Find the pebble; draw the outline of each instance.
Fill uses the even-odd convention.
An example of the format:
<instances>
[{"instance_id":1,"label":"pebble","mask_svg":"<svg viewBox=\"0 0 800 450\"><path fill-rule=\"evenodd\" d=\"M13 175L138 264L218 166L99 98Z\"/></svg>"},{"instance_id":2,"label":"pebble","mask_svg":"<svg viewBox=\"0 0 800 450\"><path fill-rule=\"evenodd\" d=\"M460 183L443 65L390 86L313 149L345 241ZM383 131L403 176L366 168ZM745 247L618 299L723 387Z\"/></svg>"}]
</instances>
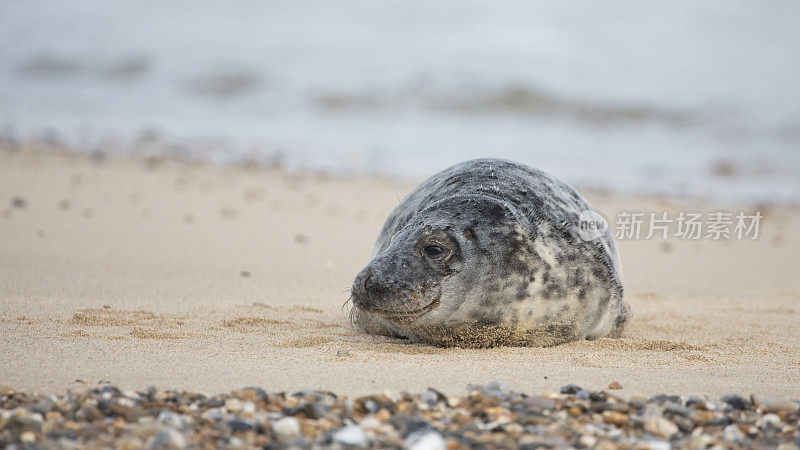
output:
<instances>
[{"instance_id":1,"label":"pebble","mask_svg":"<svg viewBox=\"0 0 800 450\"><path fill-rule=\"evenodd\" d=\"M740 395L736 394L728 394L721 397L721 400L731 406L732 408L740 410L744 410L750 408L751 402Z\"/></svg>"},{"instance_id":2,"label":"pebble","mask_svg":"<svg viewBox=\"0 0 800 450\"><path fill-rule=\"evenodd\" d=\"M438 449L531 447L612 449L617 448L686 448L730 447L791 448L800 441L798 402L789 400L762 401L729 395L717 401L704 396L681 397L672 395L632 396L628 400L569 384L557 392L530 396L512 391L502 383L468 386L469 395L447 397L433 388L417 394L389 393L347 399L328 392L310 390L291 393L268 393L257 386L212 396L188 392L151 388L143 392L123 391L106 382L82 392L43 396L0 387L0 447L155 448L328 448L395 448Z\"/></svg>"},{"instance_id":3,"label":"pebble","mask_svg":"<svg viewBox=\"0 0 800 450\"><path fill-rule=\"evenodd\" d=\"M732 424L725 427L723 431L723 440L734 443L741 446L746 436L740 429L737 425Z\"/></svg>"},{"instance_id":4,"label":"pebble","mask_svg":"<svg viewBox=\"0 0 800 450\"><path fill-rule=\"evenodd\" d=\"M131 399L126 397L120 397L113 400L109 405L109 409L116 414L121 416L128 417L133 413L136 406L135 402Z\"/></svg>"},{"instance_id":5,"label":"pebble","mask_svg":"<svg viewBox=\"0 0 800 450\"><path fill-rule=\"evenodd\" d=\"M334 442L347 446L360 447L366 447L368 442L367 436L366 435L362 428L357 425L349 425L337 431L332 438Z\"/></svg>"},{"instance_id":6,"label":"pebble","mask_svg":"<svg viewBox=\"0 0 800 450\"><path fill-rule=\"evenodd\" d=\"M585 434L580 437L579 442L581 445L587 448L594 448L597 443L597 438L594 436L589 434Z\"/></svg>"},{"instance_id":7,"label":"pebble","mask_svg":"<svg viewBox=\"0 0 800 450\"><path fill-rule=\"evenodd\" d=\"M467 387L470 392L476 392L492 398L501 398L506 395L509 391L508 386L504 383L497 381L482 385L471 385Z\"/></svg>"},{"instance_id":8,"label":"pebble","mask_svg":"<svg viewBox=\"0 0 800 450\"><path fill-rule=\"evenodd\" d=\"M171 428L165 428L157 433L148 448L154 450L173 450L186 448L187 443L183 435L179 432Z\"/></svg>"},{"instance_id":9,"label":"pebble","mask_svg":"<svg viewBox=\"0 0 800 450\"><path fill-rule=\"evenodd\" d=\"M282 442L288 442L298 438L300 435L300 425L297 419L293 417L284 417L272 423L272 429L277 439Z\"/></svg>"},{"instance_id":10,"label":"pebble","mask_svg":"<svg viewBox=\"0 0 800 450\"><path fill-rule=\"evenodd\" d=\"M582 388L574 384L570 384L563 386L559 389L561 394L566 394L571 395L575 394L579 391L583 389Z\"/></svg>"},{"instance_id":11,"label":"pebble","mask_svg":"<svg viewBox=\"0 0 800 450\"><path fill-rule=\"evenodd\" d=\"M420 401L432 405L436 404L439 400L439 394L430 389L423 391L420 395Z\"/></svg>"},{"instance_id":12,"label":"pebble","mask_svg":"<svg viewBox=\"0 0 800 450\"><path fill-rule=\"evenodd\" d=\"M688 416L692 413L688 408L676 403L667 401L669 402L664 403L663 408L664 412L668 413L675 414L682 416Z\"/></svg>"},{"instance_id":13,"label":"pebble","mask_svg":"<svg viewBox=\"0 0 800 450\"><path fill-rule=\"evenodd\" d=\"M256 424L249 420L235 418L228 421L228 425L232 431L236 432L239 431L245 431L252 430L256 428Z\"/></svg>"},{"instance_id":14,"label":"pebble","mask_svg":"<svg viewBox=\"0 0 800 450\"><path fill-rule=\"evenodd\" d=\"M655 435L664 439L668 439L679 431L678 427L671 421L662 417L653 417L645 419L644 426L645 430Z\"/></svg>"},{"instance_id":15,"label":"pebble","mask_svg":"<svg viewBox=\"0 0 800 450\"><path fill-rule=\"evenodd\" d=\"M35 432L31 431L24 431L20 436L20 441L24 443L28 443L28 444L36 442L37 438L37 436Z\"/></svg>"},{"instance_id":16,"label":"pebble","mask_svg":"<svg viewBox=\"0 0 800 450\"><path fill-rule=\"evenodd\" d=\"M167 409L163 409L159 414L157 418L157 421L162 424L173 428L181 430L185 429L187 425L186 422L181 415L175 413Z\"/></svg>"},{"instance_id":17,"label":"pebble","mask_svg":"<svg viewBox=\"0 0 800 450\"><path fill-rule=\"evenodd\" d=\"M629 421L629 415L614 411L603 411L602 415L604 422L610 424L620 427L626 425Z\"/></svg>"},{"instance_id":18,"label":"pebble","mask_svg":"<svg viewBox=\"0 0 800 450\"><path fill-rule=\"evenodd\" d=\"M447 443L440 433L433 431L425 431L423 432L416 432L408 436L404 442L404 448L411 450L445 450L447 447Z\"/></svg>"},{"instance_id":19,"label":"pebble","mask_svg":"<svg viewBox=\"0 0 800 450\"><path fill-rule=\"evenodd\" d=\"M243 406L242 401L237 398L233 398L226 400L224 405L227 410L233 413L238 413L242 410Z\"/></svg>"},{"instance_id":20,"label":"pebble","mask_svg":"<svg viewBox=\"0 0 800 450\"><path fill-rule=\"evenodd\" d=\"M545 397L539 396L532 396L524 399L523 403L526 407L541 410L551 410L556 408L556 402L553 400Z\"/></svg>"},{"instance_id":21,"label":"pebble","mask_svg":"<svg viewBox=\"0 0 800 450\"><path fill-rule=\"evenodd\" d=\"M623 389L622 385L617 381L612 381L608 386L609 389L614 390L618 390Z\"/></svg>"},{"instance_id":22,"label":"pebble","mask_svg":"<svg viewBox=\"0 0 800 450\"><path fill-rule=\"evenodd\" d=\"M764 406L767 411L773 413L788 413L797 412L800 408L800 404L789 400L773 400L765 402Z\"/></svg>"},{"instance_id":23,"label":"pebble","mask_svg":"<svg viewBox=\"0 0 800 450\"><path fill-rule=\"evenodd\" d=\"M778 415L770 413L765 415L759 419L756 423L756 427L760 429L766 429L771 427L776 428L781 428L781 419Z\"/></svg>"}]
</instances>

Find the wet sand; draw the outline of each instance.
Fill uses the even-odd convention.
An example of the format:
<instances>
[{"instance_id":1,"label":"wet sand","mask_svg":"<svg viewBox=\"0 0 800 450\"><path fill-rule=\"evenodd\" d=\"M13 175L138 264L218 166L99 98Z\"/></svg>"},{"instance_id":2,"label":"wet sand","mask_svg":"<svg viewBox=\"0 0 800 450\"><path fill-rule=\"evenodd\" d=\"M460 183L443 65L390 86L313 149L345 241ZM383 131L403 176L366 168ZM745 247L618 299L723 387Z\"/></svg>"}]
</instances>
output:
<instances>
[{"instance_id":1,"label":"wet sand","mask_svg":"<svg viewBox=\"0 0 800 450\"><path fill-rule=\"evenodd\" d=\"M619 242L627 296L635 316L624 338L577 342L550 348L451 349L358 334L349 326L346 302L352 278L365 263L384 217L413 186L380 179L340 179L314 175L292 175L278 169L217 167L174 161L135 159L98 159L47 152L0 149L0 356L0 385L46 394L106 381L125 389L143 389L150 385L204 392L223 392L255 384L271 392L321 388L349 396L386 391L420 391L430 386L449 394L464 394L467 384L501 380L518 392L549 392L571 382L596 391L617 380L623 387L617 395L665 393L751 394L767 397L800 398L800 279L797 275L797 256L800 252L800 211L780 207L758 208L764 216L758 241L646 240ZM587 198L609 219L622 210L754 210L754 205L711 204L699 201L626 197L586 192Z\"/></svg>"}]
</instances>

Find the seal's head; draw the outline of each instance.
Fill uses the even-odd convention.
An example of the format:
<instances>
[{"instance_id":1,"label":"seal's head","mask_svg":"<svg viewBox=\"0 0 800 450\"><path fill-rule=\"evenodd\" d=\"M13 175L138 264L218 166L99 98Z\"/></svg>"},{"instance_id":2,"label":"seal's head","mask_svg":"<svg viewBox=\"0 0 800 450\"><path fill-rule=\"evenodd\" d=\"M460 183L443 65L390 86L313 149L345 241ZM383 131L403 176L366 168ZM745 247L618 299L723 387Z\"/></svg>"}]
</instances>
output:
<instances>
[{"instance_id":1,"label":"seal's head","mask_svg":"<svg viewBox=\"0 0 800 450\"><path fill-rule=\"evenodd\" d=\"M474 339L476 325L499 327L509 318L506 305L525 289L530 272L525 255L526 236L519 231L518 217L510 207L499 200L483 195L468 195L448 198L432 204L412 216L383 243L379 239L376 255L356 277L351 290L356 325L365 328L383 327L398 335L421 339L441 344L465 345L458 341L466 331Z\"/></svg>"}]
</instances>

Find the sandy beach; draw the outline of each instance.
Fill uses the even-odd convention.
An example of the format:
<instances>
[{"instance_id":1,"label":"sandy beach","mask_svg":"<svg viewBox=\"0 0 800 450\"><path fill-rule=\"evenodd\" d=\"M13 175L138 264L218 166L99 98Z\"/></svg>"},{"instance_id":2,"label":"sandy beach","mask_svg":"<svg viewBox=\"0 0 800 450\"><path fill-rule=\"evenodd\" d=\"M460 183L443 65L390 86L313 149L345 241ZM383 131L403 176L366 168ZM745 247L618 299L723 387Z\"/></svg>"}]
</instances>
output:
<instances>
[{"instance_id":1,"label":"sandy beach","mask_svg":"<svg viewBox=\"0 0 800 450\"><path fill-rule=\"evenodd\" d=\"M435 347L358 334L349 326L347 302L351 280L365 262L384 218L414 184L374 178L350 179L286 173L278 168L219 167L170 160L93 158L44 150L2 148L0 156L0 384L29 392L54 393L107 381L123 389L144 389L150 385L203 392L226 392L242 386L259 385L270 392L321 389L348 395L423 390L430 386L452 395L464 394L468 384L500 380L519 392L551 392L570 382L600 391L616 380L623 388L618 395L666 393L753 394L764 397L800 398L800 279L797 275L797 256L800 251L800 210L786 208L708 203L695 200L641 198L584 192L589 201L608 218L622 211L759 210L764 216L758 240L620 240L626 294L635 316L624 338L577 342L550 348L453 349Z\"/></svg>"}]
</instances>

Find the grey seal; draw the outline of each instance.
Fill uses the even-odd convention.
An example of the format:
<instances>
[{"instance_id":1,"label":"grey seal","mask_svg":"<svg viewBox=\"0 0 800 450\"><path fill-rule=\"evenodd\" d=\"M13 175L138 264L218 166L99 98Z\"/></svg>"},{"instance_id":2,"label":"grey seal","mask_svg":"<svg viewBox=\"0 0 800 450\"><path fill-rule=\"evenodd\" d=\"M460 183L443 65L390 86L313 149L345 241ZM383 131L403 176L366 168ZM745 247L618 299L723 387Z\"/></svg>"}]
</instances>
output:
<instances>
[{"instance_id":1,"label":"grey seal","mask_svg":"<svg viewBox=\"0 0 800 450\"><path fill-rule=\"evenodd\" d=\"M462 162L428 178L399 203L384 223L366 266L356 276L351 289L351 319L358 330L368 333L407 338L440 346L481 347L501 346L549 346L573 340L620 336L631 316L630 305L624 301L619 259L614 238L607 226L593 234L582 232L579 218L587 211L600 217L573 187L540 170L502 159L478 159Z\"/></svg>"}]
</instances>

